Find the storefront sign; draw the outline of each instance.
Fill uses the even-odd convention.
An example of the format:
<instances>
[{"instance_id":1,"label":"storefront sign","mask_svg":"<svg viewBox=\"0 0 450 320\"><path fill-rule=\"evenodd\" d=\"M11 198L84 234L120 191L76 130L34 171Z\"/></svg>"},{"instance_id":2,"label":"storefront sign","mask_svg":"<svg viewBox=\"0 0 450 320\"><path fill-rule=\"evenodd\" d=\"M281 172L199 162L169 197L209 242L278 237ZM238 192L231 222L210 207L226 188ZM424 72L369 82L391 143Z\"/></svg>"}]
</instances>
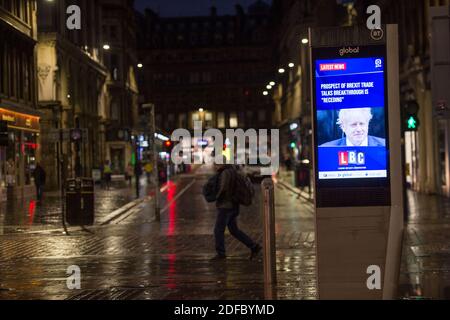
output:
<instances>
[{"instance_id":1,"label":"storefront sign","mask_svg":"<svg viewBox=\"0 0 450 320\"><path fill-rule=\"evenodd\" d=\"M8 127L16 129L19 129L31 131L40 131L39 117L31 115L16 112L1 108L0 109L0 119L8 122Z\"/></svg>"}]
</instances>

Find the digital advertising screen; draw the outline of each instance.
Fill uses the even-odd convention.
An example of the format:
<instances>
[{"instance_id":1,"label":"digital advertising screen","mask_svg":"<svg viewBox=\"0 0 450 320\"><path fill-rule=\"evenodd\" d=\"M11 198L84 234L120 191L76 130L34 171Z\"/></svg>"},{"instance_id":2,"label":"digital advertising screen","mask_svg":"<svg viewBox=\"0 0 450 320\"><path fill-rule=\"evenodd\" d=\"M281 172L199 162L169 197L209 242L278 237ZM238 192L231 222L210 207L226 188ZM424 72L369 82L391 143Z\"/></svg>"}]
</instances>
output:
<instances>
[{"instance_id":1,"label":"digital advertising screen","mask_svg":"<svg viewBox=\"0 0 450 320\"><path fill-rule=\"evenodd\" d=\"M360 49L343 48L336 51L342 54L337 58L316 58L313 63L315 103L316 147L316 157L317 177L318 181L333 180L366 179L388 179L388 157L387 120L385 78L386 77L385 58L382 54L362 57L352 54Z\"/></svg>"}]
</instances>

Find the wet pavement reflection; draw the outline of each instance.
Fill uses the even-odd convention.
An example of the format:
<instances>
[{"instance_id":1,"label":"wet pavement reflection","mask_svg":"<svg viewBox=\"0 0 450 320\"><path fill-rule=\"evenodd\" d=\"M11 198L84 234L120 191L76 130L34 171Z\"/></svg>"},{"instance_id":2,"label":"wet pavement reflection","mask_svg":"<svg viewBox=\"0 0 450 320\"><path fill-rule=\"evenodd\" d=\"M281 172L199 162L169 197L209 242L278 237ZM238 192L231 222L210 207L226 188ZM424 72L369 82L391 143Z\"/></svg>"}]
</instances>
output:
<instances>
[{"instance_id":1,"label":"wet pavement reflection","mask_svg":"<svg viewBox=\"0 0 450 320\"><path fill-rule=\"evenodd\" d=\"M51 229L62 227L62 220L61 213L62 209L61 196L59 191L45 192L42 201L38 201L34 198L12 201L7 201L0 204L0 234L5 233L30 231ZM136 193L134 185L130 186L124 181L114 181L110 189L106 190L99 185L95 186L95 215L96 221L100 221L104 216L136 199ZM149 194L151 189L147 183L146 178L141 178L140 196L144 196Z\"/></svg>"},{"instance_id":2,"label":"wet pavement reflection","mask_svg":"<svg viewBox=\"0 0 450 320\"><path fill-rule=\"evenodd\" d=\"M218 263L209 260L215 254L213 230L216 214L214 204L206 203L201 192L210 171L201 169L195 173L180 176L166 185L160 195L161 222L155 221L154 200L144 201L123 218L106 225L92 227L92 234L80 230L72 232L67 236L60 233L50 234L3 233L0 237L0 299L238 299L264 299L263 267L261 257L250 262L248 249L226 232L227 259ZM399 298L420 299L450 299L450 203L448 199L409 192L408 197L411 212L405 231L400 279ZM276 223L277 299L313 299L317 298L315 273L316 263L314 237L314 217L312 205L278 183L276 187ZM59 224L58 213L44 210L48 197L42 204L31 201L23 206L20 217L9 217L2 207L1 219L12 226L43 225ZM239 226L258 242L262 242L262 219L260 207L261 199L259 186L255 185L258 191L253 206L242 208L239 220ZM134 198L133 190L119 187L97 197L103 215ZM67 267L77 265L81 270L81 290L69 290L66 285Z\"/></svg>"},{"instance_id":3,"label":"wet pavement reflection","mask_svg":"<svg viewBox=\"0 0 450 320\"><path fill-rule=\"evenodd\" d=\"M2 236L0 248L0 289L0 299L222 299L264 299L262 256L250 262L248 249L227 233L226 240L228 258L221 262L211 262L210 258L215 254L213 231L215 216L215 207L204 200L200 191L208 176L200 171L197 175L188 175L168 184L166 189L161 195L161 223L154 222L153 200L140 205L140 211L115 224L93 228L94 233L74 232L70 236L41 234L37 235L11 234ZM316 295L315 288L315 263L312 207L278 185L276 192L278 205L284 208L277 213L277 245L278 299L314 299ZM239 222L242 228L257 241L262 242L262 221L259 205L261 201L259 191L252 206L243 208ZM82 273L82 290L69 290L66 286L67 268L71 265L79 265Z\"/></svg>"},{"instance_id":4,"label":"wet pavement reflection","mask_svg":"<svg viewBox=\"0 0 450 320\"><path fill-rule=\"evenodd\" d=\"M433 196L421 194L409 191L408 196L409 215L407 225L405 229L403 247L399 294L402 297L410 299L450 299L450 199L438 196Z\"/></svg>"}]
</instances>

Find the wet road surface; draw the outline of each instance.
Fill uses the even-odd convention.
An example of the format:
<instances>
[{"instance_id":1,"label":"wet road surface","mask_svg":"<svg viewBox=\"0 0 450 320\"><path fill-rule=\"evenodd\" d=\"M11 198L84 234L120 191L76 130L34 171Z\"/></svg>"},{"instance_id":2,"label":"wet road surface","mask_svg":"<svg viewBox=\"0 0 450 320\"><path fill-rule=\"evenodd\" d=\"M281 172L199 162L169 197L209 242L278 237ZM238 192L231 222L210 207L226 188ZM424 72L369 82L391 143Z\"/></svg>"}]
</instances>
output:
<instances>
[{"instance_id":1,"label":"wet road surface","mask_svg":"<svg viewBox=\"0 0 450 320\"><path fill-rule=\"evenodd\" d=\"M228 259L220 262L211 262L210 258L215 254L213 231L215 216L215 205L206 203L201 194L201 187L205 182L209 170L201 168L196 174L183 175L168 183L161 194L161 222L155 221L153 199L142 203L109 224L90 228L91 233L78 230L71 232L69 237L59 232L33 234L4 232L0 237L0 299L264 299L263 270L261 258L250 262L248 249L226 233L226 240ZM410 215L405 230L399 291L399 298L419 298L450 299L450 200L442 197L429 196L408 192ZM276 189L276 222L278 299L316 299L315 278L314 225L313 209L310 202L300 197L278 183ZM257 241L262 242L262 221L259 204L261 199L259 191L252 207L243 207L239 220L240 227ZM81 290L69 290L66 285L67 267L77 265L81 270ZM105 205L104 214L127 201L127 192L119 189L104 196L117 203L109 208ZM22 227L29 221L24 213ZM129 199L134 199L131 188ZM51 215L43 220L51 221ZM38 221L35 214L33 224Z\"/></svg>"},{"instance_id":2,"label":"wet road surface","mask_svg":"<svg viewBox=\"0 0 450 320\"><path fill-rule=\"evenodd\" d=\"M220 262L211 262L210 258L215 254L213 231L215 216L215 204L207 204L200 192L205 181L207 172L200 171L195 174L183 176L175 182L170 182L167 188L161 195L161 223L154 221L153 200L140 205L137 212L108 225L92 228L93 234L81 231L73 232L68 236L57 234L43 234L35 235L13 234L2 236L0 250L0 299L264 299L263 270L261 257L250 262L248 249L228 234L226 240L228 259ZM315 267L313 217L311 206L287 190L277 187L276 192L278 212L276 225L277 243L278 299L315 299ZM259 204L259 192L253 205L242 209L239 222L242 229L258 242L262 241L262 222ZM81 270L81 290L69 290L66 285L67 267L77 265Z\"/></svg>"}]
</instances>

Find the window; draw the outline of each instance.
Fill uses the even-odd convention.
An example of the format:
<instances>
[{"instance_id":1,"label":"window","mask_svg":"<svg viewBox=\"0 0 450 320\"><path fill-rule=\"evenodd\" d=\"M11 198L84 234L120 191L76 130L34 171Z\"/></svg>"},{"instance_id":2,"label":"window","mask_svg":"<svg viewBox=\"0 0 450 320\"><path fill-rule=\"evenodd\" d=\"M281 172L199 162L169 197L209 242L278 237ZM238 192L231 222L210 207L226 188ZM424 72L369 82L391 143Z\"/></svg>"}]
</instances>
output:
<instances>
[{"instance_id":1,"label":"window","mask_svg":"<svg viewBox=\"0 0 450 320\"><path fill-rule=\"evenodd\" d=\"M230 115L230 119L229 123L231 128L237 128L238 126L238 121L237 114L234 112L233 111Z\"/></svg>"},{"instance_id":2,"label":"window","mask_svg":"<svg viewBox=\"0 0 450 320\"><path fill-rule=\"evenodd\" d=\"M241 128L245 128L245 116L244 112L240 112L239 115L238 119L239 123L239 127Z\"/></svg>"},{"instance_id":3,"label":"window","mask_svg":"<svg viewBox=\"0 0 450 320\"><path fill-rule=\"evenodd\" d=\"M260 123L264 123L266 120L266 111L264 110L260 110L258 113L258 120Z\"/></svg>"},{"instance_id":4,"label":"window","mask_svg":"<svg viewBox=\"0 0 450 320\"><path fill-rule=\"evenodd\" d=\"M217 118L217 124L218 128L225 128L225 116L223 112L219 112Z\"/></svg>"},{"instance_id":5,"label":"window","mask_svg":"<svg viewBox=\"0 0 450 320\"><path fill-rule=\"evenodd\" d=\"M202 82L205 83L211 83L211 73L209 72L203 72L202 75Z\"/></svg>"},{"instance_id":6,"label":"window","mask_svg":"<svg viewBox=\"0 0 450 320\"><path fill-rule=\"evenodd\" d=\"M172 113L171 112L168 116L168 126L169 128L173 128L175 124L175 115Z\"/></svg>"},{"instance_id":7,"label":"window","mask_svg":"<svg viewBox=\"0 0 450 320\"><path fill-rule=\"evenodd\" d=\"M182 113L184 114L179 114L179 124L180 128L185 128L187 124L186 118L186 114Z\"/></svg>"},{"instance_id":8,"label":"window","mask_svg":"<svg viewBox=\"0 0 450 320\"><path fill-rule=\"evenodd\" d=\"M118 38L118 34L117 27L115 26L110 26L110 38L113 40L117 40Z\"/></svg>"},{"instance_id":9,"label":"window","mask_svg":"<svg viewBox=\"0 0 450 320\"><path fill-rule=\"evenodd\" d=\"M194 84L196 84L200 82L200 74L196 72L194 73L190 73L189 83Z\"/></svg>"},{"instance_id":10,"label":"window","mask_svg":"<svg viewBox=\"0 0 450 320\"><path fill-rule=\"evenodd\" d=\"M111 120L119 120L119 118L120 112L118 103L115 101L111 103Z\"/></svg>"}]
</instances>

